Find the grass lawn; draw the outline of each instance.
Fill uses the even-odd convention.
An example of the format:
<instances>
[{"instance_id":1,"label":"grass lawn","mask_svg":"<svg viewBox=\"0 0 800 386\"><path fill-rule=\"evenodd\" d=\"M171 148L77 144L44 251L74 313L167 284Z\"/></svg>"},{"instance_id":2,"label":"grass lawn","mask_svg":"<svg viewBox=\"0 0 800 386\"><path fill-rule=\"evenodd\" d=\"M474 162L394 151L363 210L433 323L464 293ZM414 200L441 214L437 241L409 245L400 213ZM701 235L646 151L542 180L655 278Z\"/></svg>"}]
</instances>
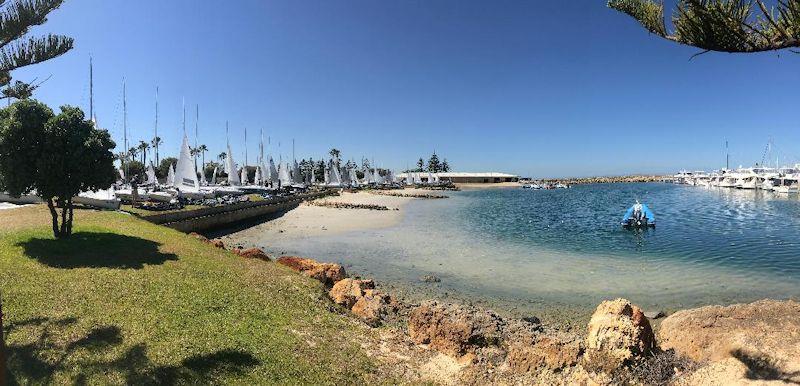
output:
<instances>
[{"instance_id":1,"label":"grass lawn","mask_svg":"<svg viewBox=\"0 0 800 386\"><path fill-rule=\"evenodd\" d=\"M135 214L142 216L156 215L161 214L188 211L197 209L208 208L207 206L199 205L187 205L180 209L173 209L161 211L156 211L136 208L129 204L120 205L120 210Z\"/></svg>"},{"instance_id":2,"label":"grass lawn","mask_svg":"<svg viewBox=\"0 0 800 386\"><path fill-rule=\"evenodd\" d=\"M4 308L8 365L12 384L175 384L214 383L255 384L346 384L388 381L376 378L375 367L358 344L358 337L370 331L347 317L332 312L320 284L271 262L244 259L173 230L151 224L125 213L82 210L76 212L74 236L68 240L54 241L49 226L49 216L44 205L0 211L0 284Z\"/></svg>"}]
</instances>

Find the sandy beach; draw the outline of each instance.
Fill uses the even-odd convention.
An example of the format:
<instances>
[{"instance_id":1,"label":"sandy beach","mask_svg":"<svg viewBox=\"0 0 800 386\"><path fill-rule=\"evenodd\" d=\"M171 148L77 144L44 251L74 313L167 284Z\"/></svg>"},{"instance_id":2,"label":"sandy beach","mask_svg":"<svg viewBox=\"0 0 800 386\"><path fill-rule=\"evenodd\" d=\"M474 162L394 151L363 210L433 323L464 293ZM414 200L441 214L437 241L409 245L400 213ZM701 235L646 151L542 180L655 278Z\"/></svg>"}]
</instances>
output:
<instances>
[{"instance_id":1,"label":"sandy beach","mask_svg":"<svg viewBox=\"0 0 800 386\"><path fill-rule=\"evenodd\" d=\"M223 238L245 245L256 245L280 240L293 239L303 239L322 235L326 236L361 230L386 228L396 225L402 219L404 206L411 201L419 198L391 196L386 194L420 195L431 194L442 195L444 192L419 189L403 189L384 194L375 194L364 191L355 193L345 192L338 196L332 196L305 203L275 219L229 235ZM342 209L315 205L315 203L332 203L385 206L391 210L349 209Z\"/></svg>"}]
</instances>

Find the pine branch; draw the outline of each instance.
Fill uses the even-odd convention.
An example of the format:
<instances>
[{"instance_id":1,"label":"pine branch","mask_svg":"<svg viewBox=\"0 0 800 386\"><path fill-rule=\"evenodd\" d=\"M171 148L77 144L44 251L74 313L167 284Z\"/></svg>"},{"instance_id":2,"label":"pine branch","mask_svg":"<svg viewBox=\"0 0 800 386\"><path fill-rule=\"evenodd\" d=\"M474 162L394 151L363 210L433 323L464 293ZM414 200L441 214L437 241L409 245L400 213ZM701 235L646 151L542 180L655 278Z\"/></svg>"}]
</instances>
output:
<instances>
[{"instance_id":1,"label":"pine branch","mask_svg":"<svg viewBox=\"0 0 800 386\"><path fill-rule=\"evenodd\" d=\"M26 40L4 47L0 49L0 72L7 72L17 68L42 62L59 56L67 52L73 48L73 39L65 36L55 35L48 35L45 37L35 38L31 37Z\"/></svg>"},{"instance_id":2,"label":"pine branch","mask_svg":"<svg viewBox=\"0 0 800 386\"><path fill-rule=\"evenodd\" d=\"M43 24L47 21L47 15L62 4L64 0L16 0L0 11L0 48L15 40L20 38L26 34L30 27Z\"/></svg>"},{"instance_id":3,"label":"pine branch","mask_svg":"<svg viewBox=\"0 0 800 386\"><path fill-rule=\"evenodd\" d=\"M770 51L796 47L800 47L800 0L777 0L778 4L772 11L760 0L755 0L760 11L759 15L754 15L753 0L679 0L677 7L672 16L674 31L670 32L664 25L663 16L664 12L663 3L657 3L652 0L609 0L608 6L635 18L649 31L669 40L710 51L737 53ZM773 16L776 11L777 17Z\"/></svg>"}]
</instances>

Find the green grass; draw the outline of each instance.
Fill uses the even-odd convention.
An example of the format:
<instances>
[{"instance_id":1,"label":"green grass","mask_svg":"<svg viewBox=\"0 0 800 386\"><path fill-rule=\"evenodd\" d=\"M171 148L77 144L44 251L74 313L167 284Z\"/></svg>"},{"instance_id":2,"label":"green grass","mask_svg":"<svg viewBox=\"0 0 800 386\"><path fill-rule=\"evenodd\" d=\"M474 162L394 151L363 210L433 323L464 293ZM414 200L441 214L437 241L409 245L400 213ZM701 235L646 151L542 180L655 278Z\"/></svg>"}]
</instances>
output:
<instances>
[{"instance_id":1,"label":"green grass","mask_svg":"<svg viewBox=\"0 0 800 386\"><path fill-rule=\"evenodd\" d=\"M187 211L205 208L209 208L207 206L199 205L187 205L180 209L173 209L161 211L149 210L138 208L136 208L129 204L124 204L120 206L121 210L141 216L156 215L161 214L178 212Z\"/></svg>"},{"instance_id":2,"label":"green grass","mask_svg":"<svg viewBox=\"0 0 800 386\"><path fill-rule=\"evenodd\" d=\"M271 262L243 259L173 230L150 224L133 216L114 212L78 211L73 238L56 242L50 234L46 209L38 206L0 212L0 286L2 293L8 364L13 384L71 383L102 384L174 384L217 383L250 384L347 384L382 381L357 342L367 330L343 316L332 313L320 284Z\"/></svg>"}]
</instances>

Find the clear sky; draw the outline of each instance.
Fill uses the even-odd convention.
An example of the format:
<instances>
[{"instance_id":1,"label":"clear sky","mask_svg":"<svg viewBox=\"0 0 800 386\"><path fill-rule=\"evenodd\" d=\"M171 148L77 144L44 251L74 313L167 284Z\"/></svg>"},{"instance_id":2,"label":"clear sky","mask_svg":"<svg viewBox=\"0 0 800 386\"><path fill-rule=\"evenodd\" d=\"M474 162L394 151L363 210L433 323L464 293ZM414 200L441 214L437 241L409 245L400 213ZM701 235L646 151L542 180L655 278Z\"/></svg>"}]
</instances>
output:
<instances>
[{"instance_id":1,"label":"clear sky","mask_svg":"<svg viewBox=\"0 0 800 386\"><path fill-rule=\"evenodd\" d=\"M800 161L800 55L788 52L751 55L708 54L688 60L697 51L650 36L633 20L608 8L599 0L553 1L375 0L263 1L142 0L138 1L69 0L33 33L52 32L75 37L75 49L58 59L12 72L14 78L27 81L53 75L34 95L53 107L68 103L88 108L88 60L93 55L95 112L101 125L122 143L122 78L127 78L128 126L132 140L153 138L156 85L160 91L159 135L165 140L162 155L177 155L181 128L181 100L185 97L190 133L194 127L194 105L199 105L199 142L210 147L209 159L224 151L226 120L230 122L230 140L238 163L244 155L244 128L248 130L249 161L255 160L259 128L271 139L273 156L291 157L291 141L295 139L297 156L319 158L334 146L348 159L374 158L379 166L402 169L435 150L459 171L504 171L540 177L672 172L680 168L707 169L724 166L724 140L729 140L732 165L759 163L768 139L773 138L779 155L788 162Z\"/></svg>"}]
</instances>

